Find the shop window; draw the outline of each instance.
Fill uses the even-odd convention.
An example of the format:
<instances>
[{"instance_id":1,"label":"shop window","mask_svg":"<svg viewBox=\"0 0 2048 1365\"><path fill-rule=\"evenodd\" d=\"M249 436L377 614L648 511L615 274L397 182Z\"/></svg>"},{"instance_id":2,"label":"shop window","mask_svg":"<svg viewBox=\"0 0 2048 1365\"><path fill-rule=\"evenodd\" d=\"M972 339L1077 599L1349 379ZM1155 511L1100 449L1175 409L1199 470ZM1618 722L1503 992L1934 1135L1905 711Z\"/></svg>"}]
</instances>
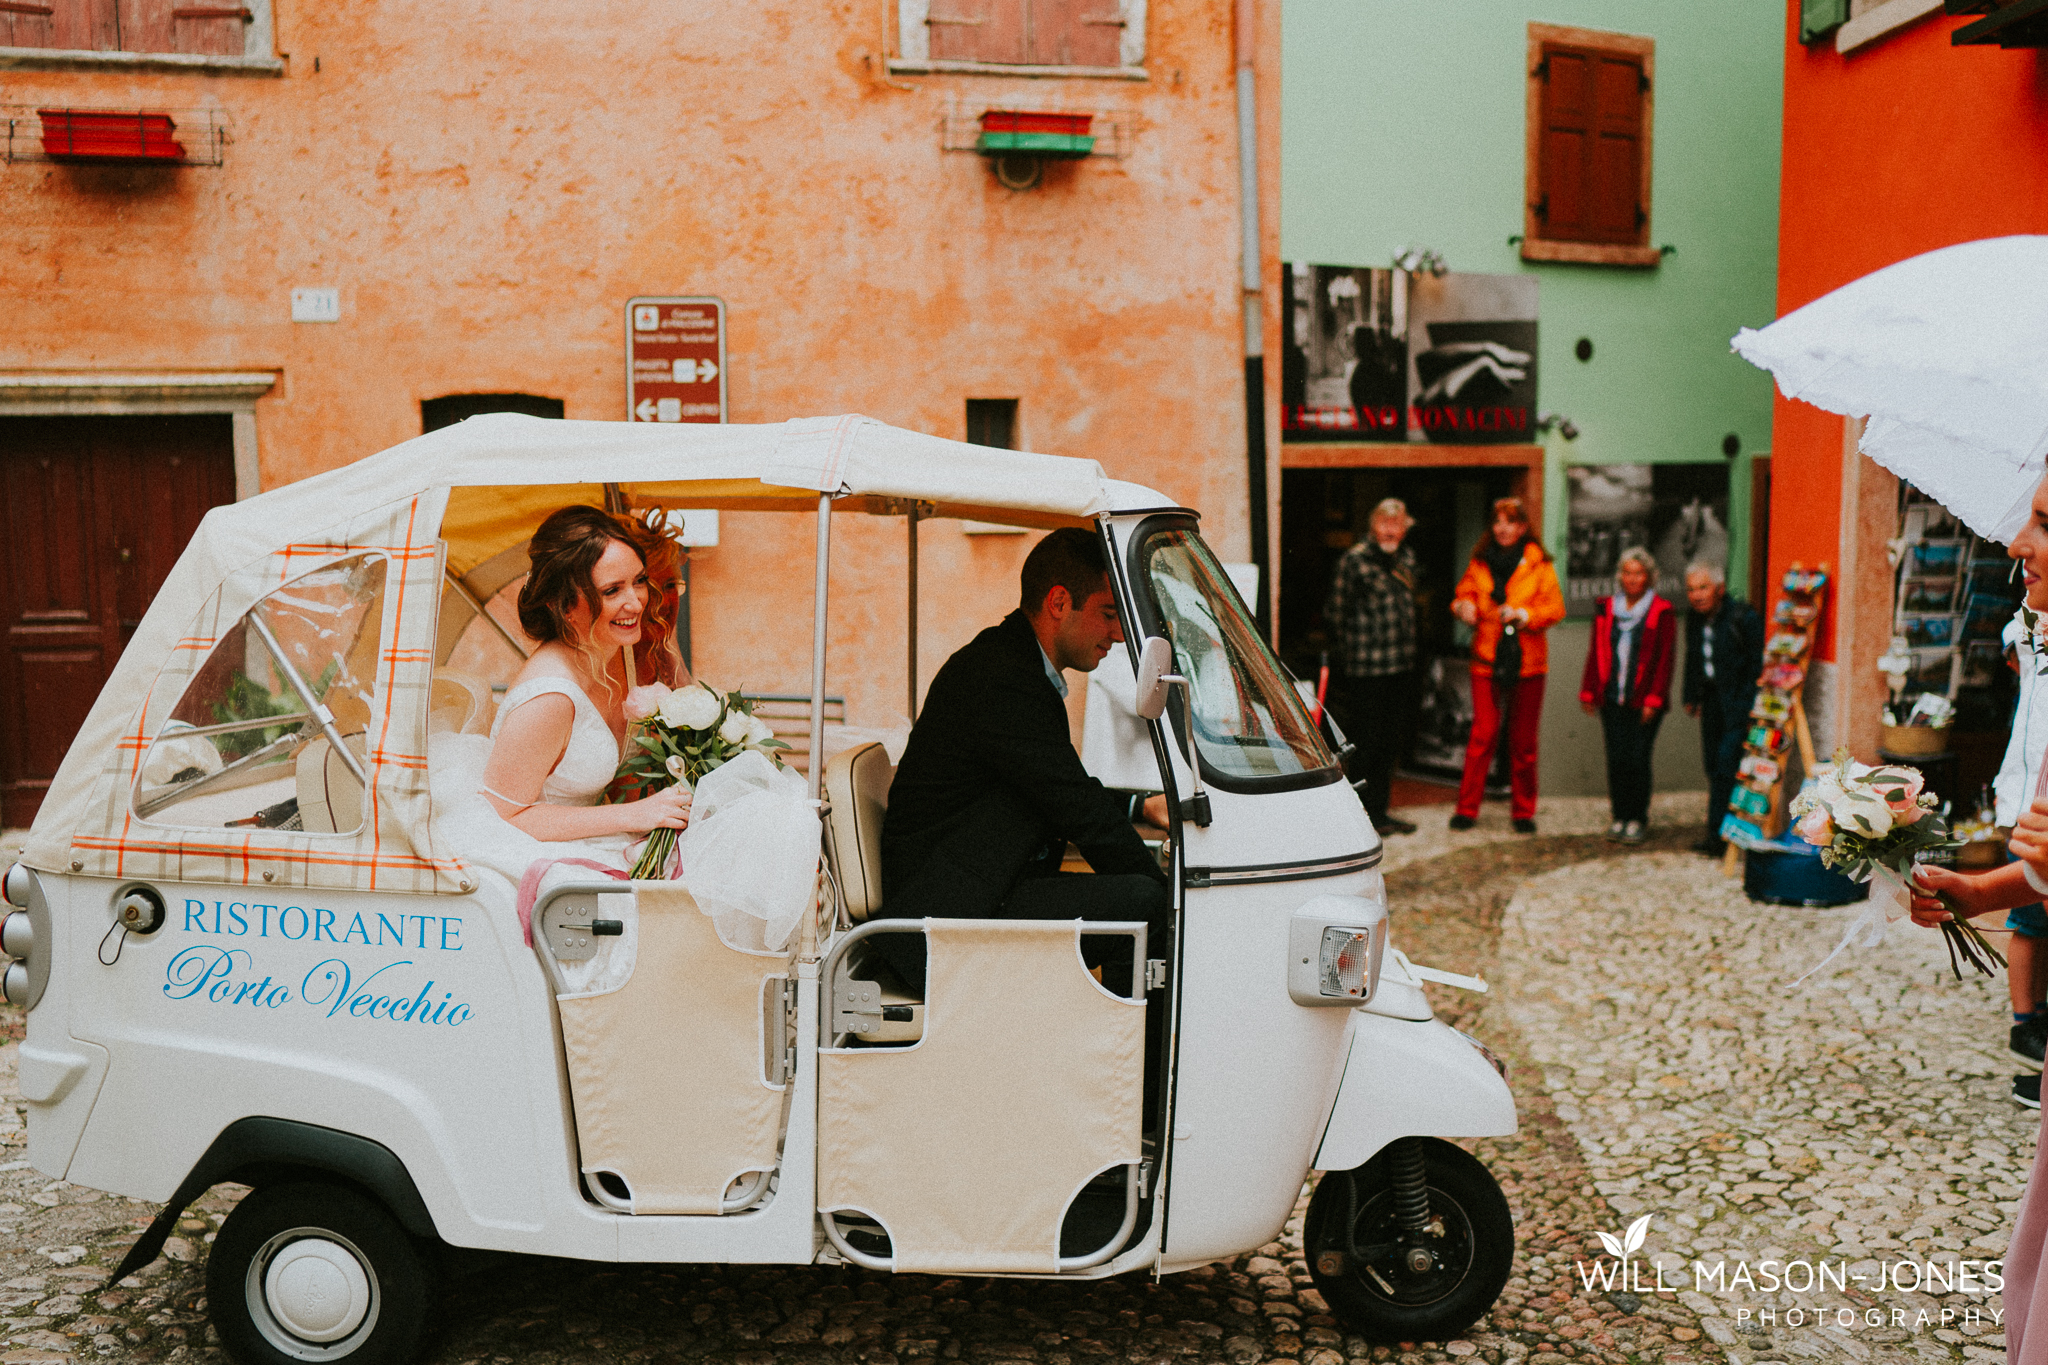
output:
<instances>
[{"instance_id":1,"label":"shop window","mask_svg":"<svg viewBox=\"0 0 2048 1365\"><path fill-rule=\"evenodd\" d=\"M1525 220L1521 254L1524 259L1638 266L1655 265L1661 256L1649 243L1654 59L1654 39L1531 23L1529 27Z\"/></svg>"},{"instance_id":2,"label":"shop window","mask_svg":"<svg viewBox=\"0 0 2048 1365\"><path fill-rule=\"evenodd\" d=\"M265 597L220 638L148 749L133 795L135 815L152 824L185 828L267 828L345 834L361 829L365 811L365 766L386 571L385 557L366 554L337 560L296 578ZM333 745L337 736L349 752L345 758Z\"/></svg>"},{"instance_id":3,"label":"shop window","mask_svg":"<svg viewBox=\"0 0 2048 1365\"><path fill-rule=\"evenodd\" d=\"M73 54L100 53L141 54L224 59L229 65L246 59L268 67L277 65L270 51L270 0L9 0L0 6L0 48L32 49Z\"/></svg>"},{"instance_id":4,"label":"shop window","mask_svg":"<svg viewBox=\"0 0 2048 1365\"><path fill-rule=\"evenodd\" d=\"M1122 73L1142 65L1145 0L899 0L901 59L891 64L899 69L998 67L1067 67L1079 72Z\"/></svg>"},{"instance_id":5,"label":"shop window","mask_svg":"<svg viewBox=\"0 0 2048 1365\"><path fill-rule=\"evenodd\" d=\"M967 399L966 404L966 441L971 444L1004 449L1017 449L1017 399Z\"/></svg>"}]
</instances>

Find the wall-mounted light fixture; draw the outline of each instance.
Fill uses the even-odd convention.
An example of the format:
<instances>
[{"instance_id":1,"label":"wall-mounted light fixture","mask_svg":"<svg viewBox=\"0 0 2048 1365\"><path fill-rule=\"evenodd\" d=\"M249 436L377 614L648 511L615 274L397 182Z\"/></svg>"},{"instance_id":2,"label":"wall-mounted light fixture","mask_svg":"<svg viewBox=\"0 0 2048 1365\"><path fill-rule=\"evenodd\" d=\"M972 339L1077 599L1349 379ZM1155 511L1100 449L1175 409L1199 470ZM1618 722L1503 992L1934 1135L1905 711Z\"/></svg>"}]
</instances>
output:
<instances>
[{"instance_id":1,"label":"wall-mounted light fixture","mask_svg":"<svg viewBox=\"0 0 2048 1365\"><path fill-rule=\"evenodd\" d=\"M1555 411L1541 412L1537 418L1534 429L1539 436L1545 434L1554 429L1567 441L1576 440L1580 433L1579 427L1568 417Z\"/></svg>"},{"instance_id":2,"label":"wall-mounted light fixture","mask_svg":"<svg viewBox=\"0 0 2048 1365\"><path fill-rule=\"evenodd\" d=\"M1434 249L1410 246L1401 250L1392 260L1392 268L1412 274L1426 273L1434 277L1440 277L1447 272L1447 264L1442 254Z\"/></svg>"}]
</instances>

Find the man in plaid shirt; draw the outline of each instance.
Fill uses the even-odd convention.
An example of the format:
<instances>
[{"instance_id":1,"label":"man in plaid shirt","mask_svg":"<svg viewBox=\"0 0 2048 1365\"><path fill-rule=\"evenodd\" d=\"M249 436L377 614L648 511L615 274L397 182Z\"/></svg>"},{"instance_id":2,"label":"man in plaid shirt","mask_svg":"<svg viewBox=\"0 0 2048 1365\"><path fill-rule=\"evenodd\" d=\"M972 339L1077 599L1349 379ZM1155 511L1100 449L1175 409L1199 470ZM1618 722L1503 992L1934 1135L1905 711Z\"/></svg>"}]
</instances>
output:
<instances>
[{"instance_id":1,"label":"man in plaid shirt","mask_svg":"<svg viewBox=\"0 0 2048 1365\"><path fill-rule=\"evenodd\" d=\"M1411 743L1419 694L1417 665L1415 588L1420 576L1416 556L1403 542L1413 523L1402 500L1389 498L1376 505L1369 521L1370 534L1340 558L1323 615L1336 647L1341 684L1339 715L1348 737L1358 746L1364 805L1376 829L1383 834L1415 832L1415 825L1388 814L1392 773Z\"/></svg>"}]
</instances>

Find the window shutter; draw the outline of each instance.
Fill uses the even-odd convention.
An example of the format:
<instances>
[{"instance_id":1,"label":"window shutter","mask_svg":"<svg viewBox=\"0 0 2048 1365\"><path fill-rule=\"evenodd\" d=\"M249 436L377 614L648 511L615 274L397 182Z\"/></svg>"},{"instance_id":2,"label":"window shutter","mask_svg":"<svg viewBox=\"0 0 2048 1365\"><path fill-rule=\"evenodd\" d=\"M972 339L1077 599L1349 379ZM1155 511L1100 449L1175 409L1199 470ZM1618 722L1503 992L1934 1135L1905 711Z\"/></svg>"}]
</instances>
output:
<instances>
[{"instance_id":1,"label":"window shutter","mask_svg":"<svg viewBox=\"0 0 2048 1365\"><path fill-rule=\"evenodd\" d=\"M53 6L38 0L0 0L0 45L17 47L50 48L57 46L53 38Z\"/></svg>"},{"instance_id":2,"label":"window shutter","mask_svg":"<svg viewBox=\"0 0 2048 1365\"><path fill-rule=\"evenodd\" d=\"M1634 54L1547 45L1535 78L1542 82L1539 196L1532 207L1539 235L1548 240L1637 245L1647 240L1647 214L1641 200L1643 98L1646 84L1642 59Z\"/></svg>"},{"instance_id":3,"label":"window shutter","mask_svg":"<svg viewBox=\"0 0 2048 1365\"><path fill-rule=\"evenodd\" d=\"M0 0L0 45L65 50L116 50L118 43L113 0Z\"/></svg>"},{"instance_id":4,"label":"window shutter","mask_svg":"<svg viewBox=\"0 0 2048 1365\"><path fill-rule=\"evenodd\" d=\"M1121 65L1121 41L1124 23L1119 0L1028 0L1027 39L1028 61L1035 64L1110 67Z\"/></svg>"},{"instance_id":5,"label":"window shutter","mask_svg":"<svg viewBox=\"0 0 2048 1365\"><path fill-rule=\"evenodd\" d=\"M1018 64L1025 61L1025 0L931 0L926 20L931 59Z\"/></svg>"},{"instance_id":6,"label":"window shutter","mask_svg":"<svg viewBox=\"0 0 2048 1365\"><path fill-rule=\"evenodd\" d=\"M1800 0L1800 42L1809 44L1822 38L1846 22L1849 17L1849 0Z\"/></svg>"},{"instance_id":7,"label":"window shutter","mask_svg":"<svg viewBox=\"0 0 2048 1365\"><path fill-rule=\"evenodd\" d=\"M236 0L119 0L119 46L124 51L239 56L245 52L245 26L251 12Z\"/></svg>"}]
</instances>

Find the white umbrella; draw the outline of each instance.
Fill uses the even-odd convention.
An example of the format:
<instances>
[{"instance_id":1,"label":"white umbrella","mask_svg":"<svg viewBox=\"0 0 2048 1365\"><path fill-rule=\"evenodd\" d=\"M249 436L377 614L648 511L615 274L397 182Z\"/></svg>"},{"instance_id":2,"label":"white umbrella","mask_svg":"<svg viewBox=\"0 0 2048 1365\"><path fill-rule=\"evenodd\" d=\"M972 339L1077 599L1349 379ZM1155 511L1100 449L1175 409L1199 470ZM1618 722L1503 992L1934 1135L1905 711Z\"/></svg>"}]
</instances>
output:
<instances>
[{"instance_id":1,"label":"white umbrella","mask_svg":"<svg viewBox=\"0 0 2048 1365\"><path fill-rule=\"evenodd\" d=\"M2048 236L2013 236L1966 243L1920 255L1865 276L1758 330L1744 329L1732 340L1735 352L1774 375L1783 394L1843 415L1869 418L1860 446L1865 454L1934 498L1986 539L2008 543L2026 522L2031 495L2048 449Z\"/></svg>"}]
</instances>

